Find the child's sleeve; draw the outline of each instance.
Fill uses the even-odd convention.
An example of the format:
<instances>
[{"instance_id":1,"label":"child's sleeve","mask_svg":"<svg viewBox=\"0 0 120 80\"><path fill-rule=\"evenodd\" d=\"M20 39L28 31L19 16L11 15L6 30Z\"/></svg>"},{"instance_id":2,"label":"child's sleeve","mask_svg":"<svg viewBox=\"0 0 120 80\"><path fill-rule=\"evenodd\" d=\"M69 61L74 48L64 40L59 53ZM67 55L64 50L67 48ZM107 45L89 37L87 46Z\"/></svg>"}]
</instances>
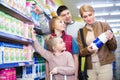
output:
<instances>
[{"instance_id":1,"label":"child's sleeve","mask_svg":"<svg viewBox=\"0 0 120 80\"><path fill-rule=\"evenodd\" d=\"M52 53L49 51L41 47L38 41L34 41L34 47L39 54L48 61L51 59Z\"/></svg>"}]
</instances>

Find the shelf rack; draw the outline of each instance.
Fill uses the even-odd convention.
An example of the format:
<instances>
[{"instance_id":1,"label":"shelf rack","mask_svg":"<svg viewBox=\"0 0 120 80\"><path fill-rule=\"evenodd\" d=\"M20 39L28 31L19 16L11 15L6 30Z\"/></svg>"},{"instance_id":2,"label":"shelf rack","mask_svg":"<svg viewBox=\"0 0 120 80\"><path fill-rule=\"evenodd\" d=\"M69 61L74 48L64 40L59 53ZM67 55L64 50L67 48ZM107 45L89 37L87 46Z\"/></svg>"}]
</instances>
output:
<instances>
[{"instance_id":1,"label":"shelf rack","mask_svg":"<svg viewBox=\"0 0 120 80\"><path fill-rule=\"evenodd\" d=\"M0 32L0 41L8 42L13 43L17 43L27 45L28 44L32 44L33 41L30 39L28 39L15 35L3 32Z\"/></svg>"},{"instance_id":2,"label":"shelf rack","mask_svg":"<svg viewBox=\"0 0 120 80\"><path fill-rule=\"evenodd\" d=\"M8 5L1 0L0 1L0 11L6 12L4 13L11 15L9 16L15 17L15 18L20 20L25 23L32 24L34 24L33 20L29 17L25 15L19 11L12 7ZM25 45L32 44L33 41L30 39L28 39L15 35L4 32L1 32L0 30L0 41L5 42L16 43ZM0 69L5 68L15 67L26 66L32 65L35 63L32 61L25 61L23 62L14 62L8 63L0 64ZM45 73L44 73L39 77L38 77L33 80L40 80L44 78L45 78Z\"/></svg>"},{"instance_id":3,"label":"shelf rack","mask_svg":"<svg viewBox=\"0 0 120 80\"><path fill-rule=\"evenodd\" d=\"M10 67L8 68L12 67L25 66L31 65L35 63L32 61L28 61L30 62L21 62L9 63L0 64L0 69L3 68L7 68Z\"/></svg>"},{"instance_id":4,"label":"shelf rack","mask_svg":"<svg viewBox=\"0 0 120 80\"><path fill-rule=\"evenodd\" d=\"M0 11L2 11L20 20L26 23L33 23L33 20L22 13L14 8L8 5L1 0L0 1Z\"/></svg>"}]
</instances>

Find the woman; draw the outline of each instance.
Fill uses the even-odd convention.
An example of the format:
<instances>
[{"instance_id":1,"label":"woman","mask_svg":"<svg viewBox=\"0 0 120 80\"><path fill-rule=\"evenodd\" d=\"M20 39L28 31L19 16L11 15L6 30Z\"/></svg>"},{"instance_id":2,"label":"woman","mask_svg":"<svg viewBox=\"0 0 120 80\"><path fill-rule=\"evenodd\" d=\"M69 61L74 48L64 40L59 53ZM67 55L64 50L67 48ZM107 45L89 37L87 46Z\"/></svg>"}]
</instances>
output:
<instances>
[{"instance_id":1,"label":"woman","mask_svg":"<svg viewBox=\"0 0 120 80\"><path fill-rule=\"evenodd\" d=\"M109 30L111 30L110 26L106 23L105 22L101 22L95 21L94 10L92 6L85 4L81 6L79 10L80 14L82 18L86 23L84 27L83 28L83 35L84 41L86 45L86 47L84 47L82 46L81 37L80 31L78 31L78 39L77 37L78 44L80 48L80 56L86 56L87 58L87 68L88 80L112 80L113 76L112 65L112 63L115 59L115 57L113 53L112 52L117 48L117 44L113 33ZM96 50L92 48L91 44L95 39L96 38L102 33L105 32L106 37L108 40L103 46L96 51Z\"/></svg>"}]
</instances>

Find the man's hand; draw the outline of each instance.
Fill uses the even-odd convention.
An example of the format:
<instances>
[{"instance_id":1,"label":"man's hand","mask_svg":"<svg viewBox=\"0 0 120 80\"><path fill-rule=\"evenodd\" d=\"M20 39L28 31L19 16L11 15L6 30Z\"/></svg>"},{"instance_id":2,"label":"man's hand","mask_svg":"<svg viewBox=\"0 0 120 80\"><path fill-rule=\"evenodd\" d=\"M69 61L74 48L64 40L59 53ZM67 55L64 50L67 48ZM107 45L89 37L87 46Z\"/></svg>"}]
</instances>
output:
<instances>
[{"instance_id":1,"label":"man's hand","mask_svg":"<svg viewBox=\"0 0 120 80\"><path fill-rule=\"evenodd\" d=\"M37 14L42 14L43 12L40 8L39 6L35 5L34 6L34 7L33 11Z\"/></svg>"}]
</instances>

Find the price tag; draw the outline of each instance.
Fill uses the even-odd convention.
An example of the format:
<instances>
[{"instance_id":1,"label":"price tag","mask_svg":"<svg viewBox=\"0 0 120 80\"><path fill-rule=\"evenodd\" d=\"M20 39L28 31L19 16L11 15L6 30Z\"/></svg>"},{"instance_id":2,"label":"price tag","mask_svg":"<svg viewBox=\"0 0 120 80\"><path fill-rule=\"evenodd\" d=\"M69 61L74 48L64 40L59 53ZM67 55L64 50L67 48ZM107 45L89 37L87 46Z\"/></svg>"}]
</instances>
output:
<instances>
[{"instance_id":1,"label":"price tag","mask_svg":"<svg viewBox=\"0 0 120 80\"><path fill-rule=\"evenodd\" d=\"M24 63L19 63L19 66L24 66L26 64Z\"/></svg>"},{"instance_id":2,"label":"price tag","mask_svg":"<svg viewBox=\"0 0 120 80\"><path fill-rule=\"evenodd\" d=\"M32 65L33 63L34 62L29 62L29 65Z\"/></svg>"}]
</instances>

